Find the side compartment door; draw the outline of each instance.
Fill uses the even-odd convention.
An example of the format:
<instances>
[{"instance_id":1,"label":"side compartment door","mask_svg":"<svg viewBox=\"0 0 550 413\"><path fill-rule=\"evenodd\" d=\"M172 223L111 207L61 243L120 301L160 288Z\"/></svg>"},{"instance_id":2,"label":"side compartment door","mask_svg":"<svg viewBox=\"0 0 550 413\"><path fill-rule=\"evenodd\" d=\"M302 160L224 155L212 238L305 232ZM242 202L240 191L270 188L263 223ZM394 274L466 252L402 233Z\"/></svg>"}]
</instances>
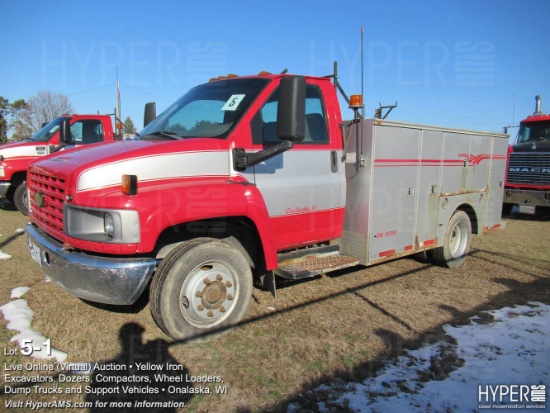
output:
<instances>
[{"instance_id":1,"label":"side compartment door","mask_svg":"<svg viewBox=\"0 0 550 413\"><path fill-rule=\"evenodd\" d=\"M370 237L369 261L374 261L393 256L400 253L411 251L414 247L417 223L418 173L420 165L419 152L420 130L388 126L376 126L374 130L374 145L373 152L374 164L372 182L372 203L370 219L371 226Z\"/></svg>"}]
</instances>

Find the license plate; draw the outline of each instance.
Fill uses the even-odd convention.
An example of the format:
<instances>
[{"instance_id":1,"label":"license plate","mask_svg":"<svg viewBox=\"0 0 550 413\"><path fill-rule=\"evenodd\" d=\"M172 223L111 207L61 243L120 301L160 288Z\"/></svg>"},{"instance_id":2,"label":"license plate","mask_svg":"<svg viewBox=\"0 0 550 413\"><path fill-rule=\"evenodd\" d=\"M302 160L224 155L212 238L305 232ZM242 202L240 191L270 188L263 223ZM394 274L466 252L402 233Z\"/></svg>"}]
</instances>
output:
<instances>
[{"instance_id":1,"label":"license plate","mask_svg":"<svg viewBox=\"0 0 550 413\"><path fill-rule=\"evenodd\" d=\"M30 241L29 242L29 247L32 259L35 261L41 266L41 252L39 248Z\"/></svg>"},{"instance_id":2,"label":"license plate","mask_svg":"<svg viewBox=\"0 0 550 413\"><path fill-rule=\"evenodd\" d=\"M520 205L519 208L519 213L534 215L535 215L536 210L536 206Z\"/></svg>"}]
</instances>

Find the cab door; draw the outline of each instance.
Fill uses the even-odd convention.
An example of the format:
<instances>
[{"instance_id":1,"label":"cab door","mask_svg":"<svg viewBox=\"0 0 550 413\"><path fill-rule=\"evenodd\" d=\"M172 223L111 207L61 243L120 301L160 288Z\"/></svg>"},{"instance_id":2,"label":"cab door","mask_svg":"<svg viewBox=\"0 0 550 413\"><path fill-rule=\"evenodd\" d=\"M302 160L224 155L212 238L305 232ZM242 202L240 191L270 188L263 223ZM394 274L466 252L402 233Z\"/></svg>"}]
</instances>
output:
<instances>
[{"instance_id":1,"label":"cab door","mask_svg":"<svg viewBox=\"0 0 550 413\"><path fill-rule=\"evenodd\" d=\"M306 127L304 141L294 143L293 148L253 167L253 180L262 194L269 213L276 244L278 250L335 238L341 235L343 215L343 196L342 191L345 184L344 168L340 166L342 155L336 143L332 142L328 132L326 111L320 87L309 83L306 87ZM281 142L276 134L276 123L279 91L276 89L252 120L251 128L253 145L261 145L261 150Z\"/></svg>"}]
</instances>

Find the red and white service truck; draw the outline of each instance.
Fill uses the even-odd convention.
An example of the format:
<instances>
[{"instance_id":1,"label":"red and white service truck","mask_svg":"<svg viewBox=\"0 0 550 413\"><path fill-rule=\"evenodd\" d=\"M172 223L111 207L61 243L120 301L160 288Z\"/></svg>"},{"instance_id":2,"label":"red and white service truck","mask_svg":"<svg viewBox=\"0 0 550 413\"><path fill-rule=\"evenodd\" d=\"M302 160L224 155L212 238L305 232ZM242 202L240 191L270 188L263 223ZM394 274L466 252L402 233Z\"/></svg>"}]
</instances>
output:
<instances>
[{"instance_id":1,"label":"red and white service truck","mask_svg":"<svg viewBox=\"0 0 550 413\"><path fill-rule=\"evenodd\" d=\"M77 297L101 303L132 305L149 286L151 313L163 332L178 340L198 340L223 332L240 321L248 307L255 277L275 294L275 276L298 279L352 266L375 264L412 254L429 251L435 262L452 268L460 264L468 253L472 233L480 235L500 227L508 135L361 118L343 123L334 85L329 78L304 76L262 74L254 76L220 78L192 89L147 125L136 140L103 144L84 150L78 149L33 162L29 170L30 222L25 231L32 258L54 282Z\"/></svg>"},{"instance_id":2,"label":"red and white service truck","mask_svg":"<svg viewBox=\"0 0 550 413\"><path fill-rule=\"evenodd\" d=\"M536 109L532 116L529 116L520 123L520 128L515 143L510 146L507 169L503 210L505 214L510 213L514 205L518 205L520 213L535 214L537 207L550 207L550 115L541 113L541 97L536 95Z\"/></svg>"},{"instance_id":3,"label":"red and white service truck","mask_svg":"<svg viewBox=\"0 0 550 413\"><path fill-rule=\"evenodd\" d=\"M115 138L110 115L79 115L71 114L57 117L45 125L25 141L9 143L0 145L0 199L5 198L12 202L20 212L26 215L28 211L28 202L26 185L27 171L30 162L35 159L49 154L61 149L60 135L59 131L62 123L66 120L70 125L70 132L73 138L64 149L77 146L106 141L113 141Z\"/></svg>"}]
</instances>

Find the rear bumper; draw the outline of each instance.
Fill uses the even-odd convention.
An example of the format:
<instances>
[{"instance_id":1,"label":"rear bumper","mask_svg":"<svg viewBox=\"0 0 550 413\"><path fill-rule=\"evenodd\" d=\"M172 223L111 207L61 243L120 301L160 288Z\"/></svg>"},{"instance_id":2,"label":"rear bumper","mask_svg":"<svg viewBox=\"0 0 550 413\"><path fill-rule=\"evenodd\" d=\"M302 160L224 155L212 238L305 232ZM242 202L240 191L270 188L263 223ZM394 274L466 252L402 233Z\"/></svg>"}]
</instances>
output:
<instances>
[{"instance_id":1,"label":"rear bumper","mask_svg":"<svg viewBox=\"0 0 550 413\"><path fill-rule=\"evenodd\" d=\"M550 206L550 191L525 190L506 188L504 192L504 196L503 203L522 205L537 206Z\"/></svg>"},{"instance_id":2,"label":"rear bumper","mask_svg":"<svg viewBox=\"0 0 550 413\"><path fill-rule=\"evenodd\" d=\"M39 264L46 275L54 282L73 295L86 300L102 303L120 305L132 305L144 291L157 265L157 260L152 258L116 258L93 256L81 252L68 251L56 240L52 238L33 224L28 224L25 229L28 245L33 259Z\"/></svg>"}]
</instances>

